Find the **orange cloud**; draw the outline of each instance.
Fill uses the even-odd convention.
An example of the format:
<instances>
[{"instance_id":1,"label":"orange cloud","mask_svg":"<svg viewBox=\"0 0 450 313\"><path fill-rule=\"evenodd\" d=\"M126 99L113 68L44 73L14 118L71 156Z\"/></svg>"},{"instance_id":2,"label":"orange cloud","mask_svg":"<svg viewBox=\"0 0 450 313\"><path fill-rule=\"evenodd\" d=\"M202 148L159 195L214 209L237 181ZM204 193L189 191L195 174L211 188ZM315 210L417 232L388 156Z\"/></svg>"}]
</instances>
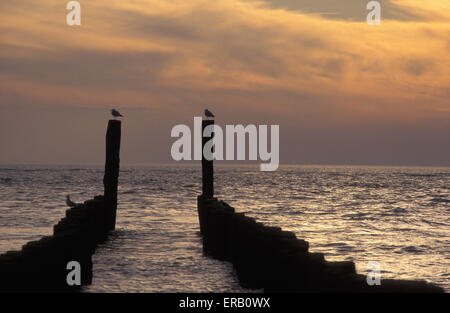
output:
<instances>
[{"instance_id":1,"label":"orange cloud","mask_svg":"<svg viewBox=\"0 0 450 313\"><path fill-rule=\"evenodd\" d=\"M222 106L229 116L237 109L245 116L258 116L261 120L274 118L287 124L334 122L342 124L378 120L414 123L422 119L448 119L450 115L450 39L450 11L446 1L393 1L396 6L423 19L413 20L382 19L382 26L369 26L364 22L333 19L286 9L275 9L260 1L230 0L195 0L185 1L137 0L124 1L114 0L80 1L82 8L82 26L65 26L65 4L55 0L18 0L1 4L0 75L0 106L6 107L18 102L28 106L107 106L111 103L117 103L124 107L146 107L181 115L205 106Z\"/></svg>"}]
</instances>

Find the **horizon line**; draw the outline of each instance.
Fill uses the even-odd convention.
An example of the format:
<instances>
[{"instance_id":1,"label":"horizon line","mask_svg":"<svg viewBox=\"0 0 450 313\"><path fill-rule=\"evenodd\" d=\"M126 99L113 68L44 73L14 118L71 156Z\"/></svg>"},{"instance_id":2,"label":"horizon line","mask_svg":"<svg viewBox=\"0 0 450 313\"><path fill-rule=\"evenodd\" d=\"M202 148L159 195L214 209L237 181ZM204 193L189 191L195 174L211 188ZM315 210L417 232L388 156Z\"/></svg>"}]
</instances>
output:
<instances>
[{"instance_id":1,"label":"horizon line","mask_svg":"<svg viewBox=\"0 0 450 313\"><path fill-rule=\"evenodd\" d=\"M446 168L450 168L450 165L427 165L419 164L415 165L385 164L329 164L297 163L280 163L279 167L293 166L306 167L407 167ZM51 166L104 166L104 162L87 162L73 163L55 162L51 163L47 162L0 162L0 166ZM200 161L186 161L160 162L154 161L156 162L139 163L141 162L125 162L120 165L123 166L152 166L157 165L174 166L178 166L200 164ZM219 166L253 166L258 167L260 163L238 163L235 161L231 161L234 163L224 163L227 161L215 161L215 165Z\"/></svg>"}]
</instances>

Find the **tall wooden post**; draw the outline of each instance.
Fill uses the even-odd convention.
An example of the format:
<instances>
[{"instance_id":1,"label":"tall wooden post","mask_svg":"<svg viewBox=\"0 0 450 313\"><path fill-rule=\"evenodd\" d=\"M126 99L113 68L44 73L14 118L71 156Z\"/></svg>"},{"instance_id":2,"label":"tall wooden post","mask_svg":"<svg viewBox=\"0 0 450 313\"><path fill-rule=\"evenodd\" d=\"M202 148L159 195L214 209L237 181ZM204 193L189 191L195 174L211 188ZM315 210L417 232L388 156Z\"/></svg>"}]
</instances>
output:
<instances>
[{"instance_id":1,"label":"tall wooden post","mask_svg":"<svg viewBox=\"0 0 450 313\"><path fill-rule=\"evenodd\" d=\"M214 194L213 166L213 160L209 160L205 159L203 151L205 144L214 136L214 132L211 137L203 137L203 133L205 128L209 125L214 125L214 120L202 120L202 194L204 198L213 198Z\"/></svg>"},{"instance_id":2,"label":"tall wooden post","mask_svg":"<svg viewBox=\"0 0 450 313\"><path fill-rule=\"evenodd\" d=\"M109 120L106 136L106 151L105 170L103 184L104 182L104 195L106 218L106 227L111 230L115 229L117 202L118 181L120 162L120 152L121 130L121 120Z\"/></svg>"}]
</instances>

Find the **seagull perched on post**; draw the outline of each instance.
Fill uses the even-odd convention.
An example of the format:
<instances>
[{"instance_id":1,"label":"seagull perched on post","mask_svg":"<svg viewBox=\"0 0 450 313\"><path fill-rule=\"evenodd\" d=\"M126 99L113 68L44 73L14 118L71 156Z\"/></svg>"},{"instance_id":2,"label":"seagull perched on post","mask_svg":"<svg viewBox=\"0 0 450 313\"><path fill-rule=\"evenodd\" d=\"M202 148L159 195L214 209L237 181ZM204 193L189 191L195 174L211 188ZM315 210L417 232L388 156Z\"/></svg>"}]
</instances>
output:
<instances>
[{"instance_id":1,"label":"seagull perched on post","mask_svg":"<svg viewBox=\"0 0 450 313\"><path fill-rule=\"evenodd\" d=\"M72 207L78 206L76 205L78 204L70 200L70 196L68 194L66 197L66 202L67 206Z\"/></svg>"},{"instance_id":2,"label":"seagull perched on post","mask_svg":"<svg viewBox=\"0 0 450 313\"><path fill-rule=\"evenodd\" d=\"M120 112L115 109L111 109L111 113L113 116L114 117L122 117L124 116L120 114Z\"/></svg>"},{"instance_id":3,"label":"seagull perched on post","mask_svg":"<svg viewBox=\"0 0 450 313\"><path fill-rule=\"evenodd\" d=\"M207 109L206 110L205 108L204 113L207 118L210 117L214 118L215 116L212 112Z\"/></svg>"}]
</instances>

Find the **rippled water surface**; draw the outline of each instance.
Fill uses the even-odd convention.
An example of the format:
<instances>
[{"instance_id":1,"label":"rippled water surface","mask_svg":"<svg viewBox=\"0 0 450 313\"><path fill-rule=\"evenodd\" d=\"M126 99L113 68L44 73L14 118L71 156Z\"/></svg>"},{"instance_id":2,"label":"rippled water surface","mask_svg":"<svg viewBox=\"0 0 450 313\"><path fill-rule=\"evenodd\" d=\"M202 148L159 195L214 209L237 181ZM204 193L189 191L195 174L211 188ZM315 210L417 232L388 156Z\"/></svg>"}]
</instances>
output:
<instances>
[{"instance_id":1,"label":"rippled water surface","mask_svg":"<svg viewBox=\"0 0 450 313\"><path fill-rule=\"evenodd\" d=\"M217 196L243 212L267 224L275 225L295 232L297 236L310 242L310 252L324 252L327 260L355 260L358 272L365 274L367 261L380 262L383 278L422 278L440 285L450 292L450 168L376 167L329 167L285 166L274 172L261 172L254 166L227 166L217 166L215 170ZM122 166L119 182L119 204L116 229L108 241L99 246L94 257L94 281L84 290L92 292L246 292L239 285L230 264L205 257L202 253L196 208L196 198L201 189L200 165L153 165L149 166ZM0 171L0 253L20 248L24 243L52 233L52 227L65 213L65 195L69 193L74 201L80 202L102 193L103 168L99 166L11 166L2 165Z\"/></svg>"}]
</instances>

